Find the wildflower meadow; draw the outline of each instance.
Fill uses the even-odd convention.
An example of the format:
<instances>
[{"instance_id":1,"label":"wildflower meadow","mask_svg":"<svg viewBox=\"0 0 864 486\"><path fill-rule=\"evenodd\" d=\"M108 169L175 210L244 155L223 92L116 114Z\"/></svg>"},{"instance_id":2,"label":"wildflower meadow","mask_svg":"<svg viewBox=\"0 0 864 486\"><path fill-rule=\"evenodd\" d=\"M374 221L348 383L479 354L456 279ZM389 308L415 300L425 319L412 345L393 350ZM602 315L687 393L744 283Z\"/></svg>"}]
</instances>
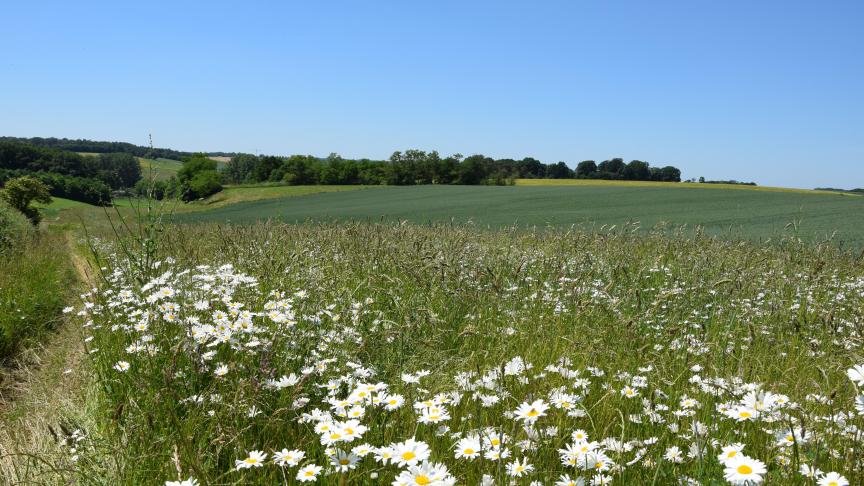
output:
<instances>
[{"instance_id":1,"label":"wildflower meadow","mask_svg":"<svg viewBox=\"0 0 864 486\"><path fill-rule=\"evenodd\" d=\"M112 241L94 242L101 277L69 312L83 326L98 419L92 427L70 425L56 455L42 459L80 484L162 484L169 485L298 484L488 485L531 484L810 484L838 486L864 483L864 356L864 265L860 259L827 246L806 245L792 238L766 245L613 230L604 233L487 231L464 226L367 224L227 226L203 225L171 227L146 267Z\"/></svg>"}]
</instances>

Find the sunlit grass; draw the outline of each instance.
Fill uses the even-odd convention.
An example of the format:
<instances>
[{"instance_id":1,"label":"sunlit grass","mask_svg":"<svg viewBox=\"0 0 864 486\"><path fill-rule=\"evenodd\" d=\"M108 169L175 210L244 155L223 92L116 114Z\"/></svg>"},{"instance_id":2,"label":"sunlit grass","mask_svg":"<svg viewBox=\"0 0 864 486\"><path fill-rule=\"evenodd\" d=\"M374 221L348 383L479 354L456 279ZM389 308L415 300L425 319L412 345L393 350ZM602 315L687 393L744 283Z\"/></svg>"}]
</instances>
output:
<instances>
[{"instance_id":1,"label":"sunlit grass","mask_svg":"<svg viewBox=\"0 0 864 486\"><path fill-rule=\"evenodd\" d=\"M344 185L309 185L301 186L279 185L228 185L220 192L202 201L196 201L186 206L182 210L193 210L222 207L236 203L281 198L303 196L321 193L339 192L360 190L378 186Z\"/></svg>"},{"instance_id":2,"label":"sunlit grass","mask_svg":"<svg viewBox=\"0 0 864 486\"><path fill-rule=\"evenodd\" d=\"M307 454L301 464L323 465L319 484L388 484L406 468L358 456L356 468L337 471L310 414L342 423L341 399L348 399L367 431L348 443L338 440L331 447L345 452L364 442L376 450L413 438L430 446L430 460L444 465L459 484L479 484L485 475L508 485L508 464L524 459L534 467L522 480L548 483L564 474L596 481L596 471L562 464L558 451L577 441L570 434L582 429L615 467L602 471L614 484L724 484L724 467L716 458L723 446L741 442L744 454L766 464L768 484L810 484L797 472L801 463L842 474L854 484L861 482L862 439L845 426L864 426L854 407L856 390L845 371L859 362L864 312L864 270L861 260L828 246L810 246L789 238L769 247L669 234L633 234L627 227L601 234L570 232L478 231L469 227L357 224L261 225L250 226L194 225L167 229L160 253L163 262L141 281L122 258L110 259L111 243L100 253L107 280L99 292L87 296L81 322L93 340L87 343L100 392L99 429L75 443L79 459L69 473L80 480L113 474L113 484L153 483L195 477L203 484L292 484L297 468L273 464L274 450L297 449ZM506 460L456 458L453 447L471 434L508 436ZM407 403L389 412L356 395L362 383L380 383ZM775 405L740 422L722 410L748 403L750 391ZM448 418L422 424L425 400L436 398ZM529 405L540 399L550 405L564 392L577 414L556 405L536 414ZM269 455L262 467L238 468L253 450ZM777 437L803 426L807 436L784 445ZM683 452L680 462L667 458L675 446ZM829 417L844 413L843 428ZM523 420L511 414L525 403ZM268 385L284 376L283 386ZM407 376L428 369L422 378Z\"/></svg>"},{"instance_id":3,"label":"sunlit grass","mask_svg":"<svg viewBox=\"0 0 864 486\"><path fill-rule=\"evenodd\" d=\"M144 179L147 179L152 176L156 180L166 180L176 175L179 170L182 166L182 162L168 159L150 159L138 157Z\"/></svg>"},{"instance_id":4,"label":"sunlit grass","mask_svg":"<svg viewBox=\"0 0 864 486\"><path fill-rule=\"evenodd\" d=\"M58 233L41 231L30 240L22 242L22 246L0 256L0 367L20 349L35 342L58 323L61 310L69 296L68 291L72 277L65 237Z\"/></svg>"}]
</instances>

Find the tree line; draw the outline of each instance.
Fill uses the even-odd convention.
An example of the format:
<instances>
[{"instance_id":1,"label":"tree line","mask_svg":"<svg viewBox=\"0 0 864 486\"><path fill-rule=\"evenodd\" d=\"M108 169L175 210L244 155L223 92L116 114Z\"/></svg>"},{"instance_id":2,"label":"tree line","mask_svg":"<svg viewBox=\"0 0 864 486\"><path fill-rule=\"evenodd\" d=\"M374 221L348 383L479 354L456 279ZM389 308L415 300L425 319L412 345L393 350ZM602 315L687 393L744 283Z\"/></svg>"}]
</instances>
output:
<instances>
[{"instance_id":1,"label":"tree line","mask_svg":"<svg viewBox=\"0 0 864 486\"><path fill-rule=\"evenodd\" d=\"M44 148L22 143L0 141L0 187L8 180L27 175L32 177L48 186L51 195L94 204L108 204L111 200L111 191L133 187L142 177L141 167L136 157L127 153L106 153L95 156L85 156L72 152L51 148Z\"/></svg>"},{"instance_id":2,"label":"tree line","mask_svg":"<svg viewBox=\"0 0 864 486\"><path fill-rule=\"evenodd\" d=\"M582 161L573 170L564 161L546 164L532 157L495 159L479 154L463 157L460 153L442 157L437 151L408 150L394 152L388 160L346 159L334 153L324 159L309 155L274 156L268 155L234 154L228 164L220 171L208 152L191 154L165 149L152 149L126 143L48 138L20 139L0 136L0 185L12 178L28 174L48 186L52 195L94 204L110 204L112 191L130 189L137 195L150 195L159 199L176 197L188 201L206 197L222 190L222 184L273 183L296 185L334 184L394 185L449 184L474 185L508 185L520 178L585 179L680 182L681 171L673 166L655 167L636 159L625 163L621 157L598 162L590 160ZM164 156L181 159L183 166L177 176L166 181L144 181L138 157L156 158ZM118 152L97 153L99 150L122 150ZM98 154L81 155L73 150Z\"/></svg>"},{"instance_id":3,"label":"tree line","mask_svg":"<svg viewBox=\"0 0 864 486\"><path fill-rule=\"evenodd\" d=\"M822 191L826 191L846 193L864 195L864 188L847 189L843 189L828 187L818 187L813 190Z\"/></svg>"},{"instance_id":4,"label":"tree line","mask_svg":"<svg viewBox=\"0 0 864 486\"><path fill-rule=\"evenodd\" d=\"M272 182L299 185L318 184L415 185L423 184L506 185L519 178L592 179L681 182L681 171L673 166L653 167L647 162L636 160L626 163L619 157L598 163L590 160L580 162L574 171L564 162L545 164L531 157L520 159L494 159L480 154L464 157L459 154L443 157L436 151L410 150L394 152L388 160L346 159L334 153L325 159L307 155L293 155L286 157L241 154L233 157L223 171L224 181L235 184Z\"/></svg>"},{"instance_id":5,"label":"tree line","mask_svg":"<svg viewBox=\"0 0 864 486\"><path fill-rule=\"evenodd\" d=\"M179 160L191 157L194 153L181 151L165 148L156 148L145 146L141 146L125 142L96 141L85 139L72 139L48 137L47 138L39 137L26 138L20 137L0 137L0 142L18 142L44 148L51 148L74 152L103 153L124 153L138 157L155 159L160 158ZM229 157L238 154L226 152L209 152L208 156L224 156Z\"/></svg>"}]
</instances>

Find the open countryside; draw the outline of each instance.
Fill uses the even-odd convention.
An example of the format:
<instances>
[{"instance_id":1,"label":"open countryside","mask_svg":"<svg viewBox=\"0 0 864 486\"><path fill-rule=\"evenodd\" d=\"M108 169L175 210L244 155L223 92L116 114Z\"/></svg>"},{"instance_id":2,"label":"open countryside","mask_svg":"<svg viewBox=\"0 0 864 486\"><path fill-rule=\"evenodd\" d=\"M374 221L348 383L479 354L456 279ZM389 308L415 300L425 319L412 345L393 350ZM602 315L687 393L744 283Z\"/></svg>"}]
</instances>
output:
<instances>
[{"instance_id":1,"label":"open countryside","mask_svg":"<svg viewBox=\"0 0 864 486\"><path fill-rule=\"evenodd\" d=\"M5 5L0 45L9 45L0 69L3 115L0 119L0 486L721 486L864 486L864 94L860 88L864 73L864 3L848 0L830 2L571 2L562 0L442 2L152 2L119 5L33 0Z\"/></svg>"},{"instance_id":2,"label":"open countryside","mask_svg":"<svg viewBox=\"0 0 864 486\"><path fill-rule=\"evenodd\" d=\"M551 186L434 186L387 188L368 188L358 191L313 194L299 198L278 198L227 205L215 210L178 214L177 222L217 222L241 224L270 219L293 223L309 221L409 221L422 224L436 222L472 222L481 227L568 227L574 225L588 230L635 223L643 229L651 229L664 222L670 230L678 227L701 228L707 233L732 238L768 239L793 234L811 241L834 239L837 243L864 249L864 197L822 193L789 192L754 189L651 187L641 187L636 183L620 183L615 185Z\"/></svg>"}]
</instances>

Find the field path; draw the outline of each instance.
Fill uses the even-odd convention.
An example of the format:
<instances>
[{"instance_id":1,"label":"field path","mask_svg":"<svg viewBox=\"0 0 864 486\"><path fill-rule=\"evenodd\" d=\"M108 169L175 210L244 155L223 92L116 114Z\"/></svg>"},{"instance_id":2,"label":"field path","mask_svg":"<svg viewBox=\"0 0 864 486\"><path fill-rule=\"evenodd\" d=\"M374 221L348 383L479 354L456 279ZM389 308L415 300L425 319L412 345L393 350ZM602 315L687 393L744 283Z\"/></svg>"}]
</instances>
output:
<instances>
[{"instance_id":1,"label":"field path","mask_svg":"<svg viewBox=\"0 0 864 486\"><path fill-rule=\"evenodd\" d=\"M38 463L32 460L35 454L57 454L58 447L51 430L58 430L64 417L83 417L85 408L86 378L82 365L85 354L81 328L68 317L46 340L42 345L25 351L18 360L18 366L11 372L11 384L0 390L0 484L37 484L54 483L43 476ZM67 232L66 237L69 256L78 278L78 290L92 287L94 274L88 261L76 246L74 232ZM62 426L74 429L77 425L67 422ZM76 295L69 304L78 304Z\"/></svg>"}]
</instances>

